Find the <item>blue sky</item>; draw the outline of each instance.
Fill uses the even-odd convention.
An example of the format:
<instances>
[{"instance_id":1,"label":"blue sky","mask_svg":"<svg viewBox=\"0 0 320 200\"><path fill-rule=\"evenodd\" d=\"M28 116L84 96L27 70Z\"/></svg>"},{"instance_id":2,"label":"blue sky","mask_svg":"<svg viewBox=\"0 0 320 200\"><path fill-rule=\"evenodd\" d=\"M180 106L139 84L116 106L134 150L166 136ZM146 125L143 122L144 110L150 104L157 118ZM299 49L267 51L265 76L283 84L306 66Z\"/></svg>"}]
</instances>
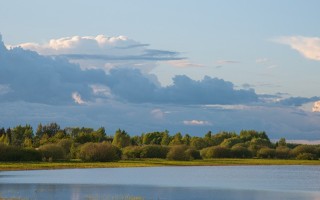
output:
<instances>
[{"instance_id":1,"label":"blue sky","mask_svg":"<svg viewBox=\"0 0 320 200\"><path fill-rule=\"evenodd\" d=\"M210 129L217 131L222 129L237 130L244 128L254 128L269 131L275 139L282 133L294 139L320 139L319 115L314 104L319 98L320 50L319 1L230 1L101 1L96 0L88 1L67 1L57 0L53 3L33 0L26 2L13 0L1 3L0 12L0 31L7 49L18 46L35 51L44 56L54 56L80 65L80 71L61 61L56 63L36 57L33 63L28 64L33 75L51 75L45 70L34 65L44 66L44 62L50 62L53 71L60 65L60 71L56 71L56 78L52 78L42 87L36 86L38 82L30 82L30 92L49 91L47 98L41 98L36 95L23 94L24 89L18 87L21 82L9 80L0 82L0 100L11 108L19 109L21 105L29 105L39 113L48 115L46 119L39 117L29 118L12 114L9 110L3 112L7 117L3 119L3 126L11 126L14 121L36 123L59 119L71 115L78 107L82 114L74 123L64 125L82 125L75 122L87 118L85 124L96 126L106 126L113 130L116 126L103 119L109 119L106 115L98 112L98 119L94 119L93 107L100 106L113 112L122 111L124 117L113 123L129 128L131 123L139 124L131 131L150 131L154 129L173 129L198 134ZM156 118L146 123L136 122L129 114L135 115L149 113ZM254 113L260 120L244 117L241 121L233 119L231 112L238 116ZM70 77L65 74L76 77L71 84L67 81L54 85L60 77ZM270 122L273 114L283 117L283 125ZM25 52L10 52L16 56L24 57ZM67 99L76 101L76 105L69 105ZM2 70L3 76L9 76L8 71ZM13 69L21 72L21 68L14 65ZM301 126L291 123L299 120ZM118 79L127 79L126 84ZM144 93L152 94L148 99ZM107 77L101 77L101 73L105 73ZM131 91L141 91L142 95ZM136 108L142 106L138 114ZM67 108L71 112L61 112ZM8 62L2 65L13 65ZM70 75L71 71L78 75ZM17 61L15 65L22 64ZM223 100L218 99L219 94ZM216 111L220 117L216 117ZM68 68L68 72L63 71Z\"/></svg>"}]
</instances>

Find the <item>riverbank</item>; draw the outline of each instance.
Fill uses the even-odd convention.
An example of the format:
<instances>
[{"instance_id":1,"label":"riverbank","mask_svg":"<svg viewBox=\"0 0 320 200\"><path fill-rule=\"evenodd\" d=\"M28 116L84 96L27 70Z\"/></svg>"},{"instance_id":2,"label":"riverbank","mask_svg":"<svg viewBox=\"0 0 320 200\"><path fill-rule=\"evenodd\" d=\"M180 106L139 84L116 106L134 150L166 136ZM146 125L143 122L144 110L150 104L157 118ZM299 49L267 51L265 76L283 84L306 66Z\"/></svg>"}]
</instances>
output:
<instances>
[{"instance_id":1,"label":"riverbank","mask_svg":"<svg viewBox=\"0 0 320 200\"><path fill-rule=\"evenodd\" d=\"M205 160L183 161L171 161L163 159L144 159L142 160L123 160L116 162L82 162L78 161L62 162L0 162L0 170L6 171L7 170L30 170L53 169L61 169L84 168L114 168L137 167L145 167L168 166L219 166L250 165L320 165L320 160L291 160L269 159L211 159Z\"/></svg>"}]
</instances>

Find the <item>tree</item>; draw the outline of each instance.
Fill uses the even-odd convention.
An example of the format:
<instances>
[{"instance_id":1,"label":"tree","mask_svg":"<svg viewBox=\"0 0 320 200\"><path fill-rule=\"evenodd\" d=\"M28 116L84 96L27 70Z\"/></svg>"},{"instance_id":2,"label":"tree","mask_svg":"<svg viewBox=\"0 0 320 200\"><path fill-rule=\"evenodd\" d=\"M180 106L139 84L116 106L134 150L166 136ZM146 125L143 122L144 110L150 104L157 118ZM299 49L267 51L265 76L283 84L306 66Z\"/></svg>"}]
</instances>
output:
<instances>
[{"instance_id":1,"label":"tree","mask_svg":"<svg viewBox=\"0 0 320 200\"><path fill-rule=\"evenodd\" d=\"M112 144L113 145L119 148L122 148L130 145L130 137L126 131L119 129L118 129L115 134L113 139Z\"/></svg>"},{"instance_id":2,"label":"tree","mask_svg":"<svg viewBox=\"0 0 320 200\"><path fill-rule=\"evenodd\" d=\"M203 138L197 137L192 137L190 142L190 146L198 150L202 149L206 147L207 147L207 143L206 142Z\"/></svg>"},{"instance_id":3,"label":"tree","mask_svg":"<svg viewBox=\"0 0 320 200\"><path fill-rule=\"evenodd\" d=\"M169 135L169 131L165 130L163 134L162 140L161 141L161 145L169 145L170 141L171 141L171 137Z\"/></svg>"},{"instance_id":4,"label":"tree","mask_svg":"<svg viewBox=\"0 0 320 200\"><path fill-rule=\"evenodd\" d=\"M191 140L191 136L189 134L185 134L185 135L182 139L183 144L184 144L188 146L190 145Z\"/></svg>"},{"instance_id":5,"label":"tree","mask_svg":"<svg viewBox=\"0 0 320 200\"><path fill-rule=\"evenodd\" d=\"M170 145L179 145L183 144L182 137L181 133L179 132L177 133L173 136L173 138L170 143Z\"/></svg>"},{"instance_id":6,"label":"tree","mask_svg":"<svg viewBox=\"0 0 320 200\"><path fill-rule=\"evenodd\" d=\"M31 126L29 125L22 126L20 125L15 127L14 127L11 134L11 144L15 146L22 147L24 143L25 138L27 138L32 139L33 135L33 131Z\"/></svg>"}]
</instances>

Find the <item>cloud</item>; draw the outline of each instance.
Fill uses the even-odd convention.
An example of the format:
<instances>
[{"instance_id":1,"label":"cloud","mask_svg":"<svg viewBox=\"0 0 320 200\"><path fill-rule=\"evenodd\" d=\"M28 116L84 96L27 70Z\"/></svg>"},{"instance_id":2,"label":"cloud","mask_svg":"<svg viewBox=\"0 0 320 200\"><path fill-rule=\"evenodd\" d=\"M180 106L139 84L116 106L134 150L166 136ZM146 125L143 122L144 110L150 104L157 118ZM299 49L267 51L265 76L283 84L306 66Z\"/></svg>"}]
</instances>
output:
<instances>
[{"instance_id":1,"label":"cloud","mask_svg":"<svg viewBox=\"0 0 320 200\"><path fill-rule=\"evenodd\" d=\"M40 55L35 52L18 48L13 48L8 50L0 44L0 87L1 94L0 97L0 101L21 101L51 104L68 104L73 103L72 94L76 91L85 99L92 100L92 89L89 85L96 84L106 85L106 76L104 71L95 69L96 70L81 70L78 65L70 63L66 59L49 57Z\"/></svg>"},{"instance_id":2,"label":"cloud","mask_svg":"<svg viewBox=\"0 0 320 200\"><path fill-rule=\"evenodd\" d=\"M182 122L184 123L182 124L193 126L198 126L211 125L211 123L207 121L201 120L189 120L191 121L186 120Z\"/></svg>"},{"instance_id":3,"label":"cloud","mask_svg":"<svg viewBox=\"0 0 320 200\"><path fill-rule=\"evenodd\" d=\"M167 61L167 63L173 66L178 67L184 68L185 67L203 67L204 65L196 63L194 63L188 60L184 59L180 60L175 60Z\"/></svg>"},{"instance_id":4,"label":"cloud","mask_svg":"<svg viewBox=\"0 0 320 200\"><path fill-rule=\"evenodd\" d=\"M241 63L239 61L229 60L219 60L215 62L217 63L215 64L221 65L232 64L236 64Z\"/></svg>"},{"instance_id":5,"label":"cloud","mask_svg":"<svg viewBox=\"0 0 320 200\"><path fill-rule=\"evenodd\" d=\"M152 109L154 110L150 110L152 111L150 112L153 117L157 119L163 119L165 114L161 109Z\"/></svg>"},{"instance_id":6,"label":"cloud","mask_svg":"<svg viewBox=\"0 0 320 200\"><path fill-rule=\"evenodd\" d=\"M272 41L274 41L283 44L289 45L292 49L296 50L306 58L308 59L320 61L320 38L318 37L313 37L293 36L289 36L287 37L280 37Z\"/></svg>"},{"instance_id":7,"label":"cloud","mask_svg":"<svg viewBox=\"0 0 320 200\"><path fill-rule=\"evenodd\" d=\"M261 64L270 62L271 61L267 58L258 58L257 60L256 58L256 63L261 63Z\"/></svg>"},{"instance_id":8,"label":"cloud","mask_svg":"<svg viewBox=\"0 0 320 200\"><path fill-rule=\"evenodd\" d=\"M135 65L137 64L141 64L141 62L152 63L159 61L178 60L183 59L178 52L163 50L151 49L147 48L150 44L143 44L124 36L108 37L104 35L99 35L95 36L75 36L56 39L52 39L48 42L43 44L31 43L24 43L16 45L10 45L10 47L18 47L16 46L35 51L42 55L48 55L57 57L64 57L72 61L80 64L83 69L99 68L108 71L109 68L104 66L109 65L120 67L125 65L133 67L138 67L142 65ZM153 68L154 64L149 64L149 68Z\"/></svg>"},{"instance_id":9,"label":"cloud","mask_svg":"<svg viewBox=\"0 0 320 200\"><path fill-rule=\"evenodd\" d=\"M81 105L82 104L86 104L86 102L82 99L81 95L77 92L73 92L72 95L72 99L73 97L74 102Z\"/></svg>"},{"instance_id":10,"label":"cloud","mask_svg":"<svg viewBox=\"0 0 320 200\"><path fill-rule=\"evenodd\" d=\"M314 112L320 112L320 101L316 101L318 102L314 102L314 104L312 110Z\"/></svg>"},{"instance_id":11,"label":"cloud","mask_svg":"<svg viewBox=\"0 0 320 200\"><path fill-rule=\"evenodd\" d=\"M200 81L193 80L185 75L178 75L173 78L173 84L166 87L162 87L155 84L138 70L136 69L112 69L107 76L107 84L113 94L119 98L130 102L139 103L144 103L149 102L149 103L172 104L228 104L249 103L258 101L258 98L254 90L236 90L231 82L225 81L223 79L213 78L206 76Z\"/></svg>"},{"instance_id":12,"label":"cloud","mask_svg":"<svg viewBox=\"0 0 320 200\"><path fill-rule=\"evenodd\" d=\"M291 97L278 101L277 103L282 105L291 106L302 106L304 104L312 102L319 100L320 100L320 97L315 96L315 97L308 98L304 97Z\"/></svg>"}]
</instances>

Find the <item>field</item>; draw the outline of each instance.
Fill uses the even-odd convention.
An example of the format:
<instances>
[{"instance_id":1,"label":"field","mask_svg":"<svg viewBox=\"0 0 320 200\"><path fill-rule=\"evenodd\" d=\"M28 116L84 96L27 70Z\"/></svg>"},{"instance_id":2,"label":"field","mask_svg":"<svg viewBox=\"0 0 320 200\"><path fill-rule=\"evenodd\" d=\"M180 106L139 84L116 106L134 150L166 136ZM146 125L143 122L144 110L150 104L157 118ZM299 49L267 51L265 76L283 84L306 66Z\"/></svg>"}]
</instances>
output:
<instances>
[{"instance_id":1,"label":"field","mask_svg":"<svg viewBox=\"0 0 320 200\"><path fill-rule=\"evenodd\" d=\"M163 159L140 159L138 160L123 160L116 162L82 162L78 161L62 162L0 162L0 170L4 171L7 170L27 170L50 169L61 169L84 168L113 168L136 167L145 167L168 166L221 166L244 165L320 165L320 160L289 160L267 159L209 159L205 160L183 161L171 161Z\"/></svg>"}]
</instances>

